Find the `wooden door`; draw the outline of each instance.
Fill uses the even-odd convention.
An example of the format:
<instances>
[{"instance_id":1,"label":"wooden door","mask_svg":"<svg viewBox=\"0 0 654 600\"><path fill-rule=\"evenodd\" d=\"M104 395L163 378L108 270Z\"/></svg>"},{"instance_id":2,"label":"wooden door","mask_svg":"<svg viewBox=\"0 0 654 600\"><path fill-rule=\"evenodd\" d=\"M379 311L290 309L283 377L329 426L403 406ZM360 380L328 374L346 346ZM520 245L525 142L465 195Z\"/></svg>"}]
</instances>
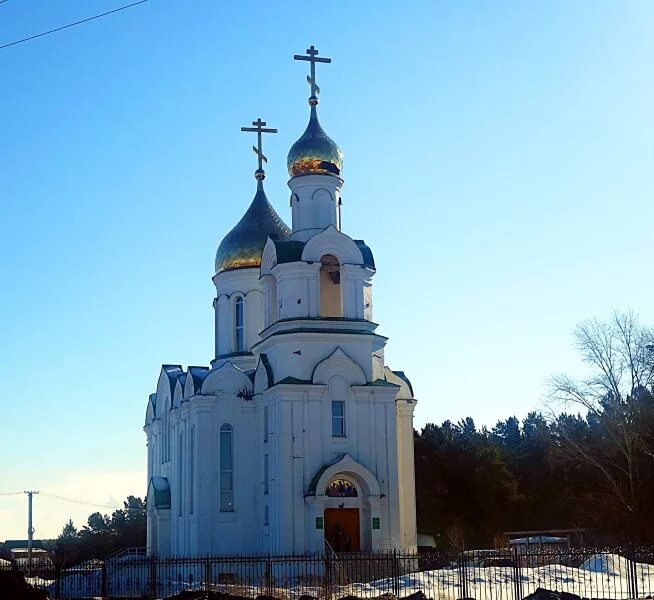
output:
<instances>
[{"instance_id":1,"label":"wooden door","mask_svg":"<svg viewBox=\"0 0 654 600\"><path fill-rule=\"evenodd\" d=\"M334 509L326 509L324 515L325 537L335 552L355 552L360 551L360 532L359 509L355 508L338 508Z\"/></svg>"}]
</instances>

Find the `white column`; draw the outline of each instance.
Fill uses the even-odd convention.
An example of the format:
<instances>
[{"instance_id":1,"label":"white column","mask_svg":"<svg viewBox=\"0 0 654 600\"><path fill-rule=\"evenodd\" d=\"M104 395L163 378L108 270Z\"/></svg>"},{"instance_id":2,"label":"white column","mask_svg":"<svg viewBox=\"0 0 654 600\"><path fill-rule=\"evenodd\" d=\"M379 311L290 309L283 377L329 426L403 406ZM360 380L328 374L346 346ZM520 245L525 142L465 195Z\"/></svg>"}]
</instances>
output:
<instances>
[{"instance_id":1,"label":"white column","mask_svg":"<svg viewBox=\"0 0 654 600\"><path fill-rule=\"evenodd\" d=\"M417 543L416 518L415 485L414 450L413 427L413 414L416 400L397 399L396 402L397 422L398 452L399 486L400 494L400 538L398 542L403 550L415 550Z\"/></svg>"},{"instance_id":2,"label":"white column","mask_svg":"<svg viewBox=\"0 0 654 600\"><path fill-rule=\"evenodd\" d=\"M195 547L198 554L211 554L213 516L217 510L217 499L214 493L215 488L214 484L216 471L214 460L214 453L216 432L214 431L212 415L214 398L199 396L191 399L191 422L195 427L195 439L196 467L195 478L196 538L191 545Z\"/></svg>"}]
</instances>

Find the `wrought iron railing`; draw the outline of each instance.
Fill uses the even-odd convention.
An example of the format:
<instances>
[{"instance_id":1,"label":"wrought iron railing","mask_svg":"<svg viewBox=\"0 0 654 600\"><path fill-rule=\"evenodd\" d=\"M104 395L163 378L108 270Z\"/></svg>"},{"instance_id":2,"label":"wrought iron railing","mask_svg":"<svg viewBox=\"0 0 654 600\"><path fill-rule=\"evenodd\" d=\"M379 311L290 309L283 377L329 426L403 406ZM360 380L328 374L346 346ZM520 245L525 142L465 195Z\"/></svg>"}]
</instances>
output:
<instances>
[{"instance_id":1,"label":"wrought iron railing","mask_svg":"<svg viewBox=\"0 0 654 600\"><path fill-rule=\"evenodd\" d=\"M50 598L64 599L86 597L140 597L167 598L185 590L213 591L251 598L263 595L289 600L305 596L328 600L351 596L371 599L388 593L400 598L419 591L429 598L444 600L467 598L482 600L524 600L539 588L573 594L580 597L621 600L654 596L654 548L580 548L564 549L558 548L478 550L461 552L431 552L407 553L396 550L371 553L335 553L332 549L320 554L275 556L271 555L255 556L246 555L167 558L149 557L137 552L125 553L102 560L91 560L64 568L51 561L40 563L34 560L29 584L48 592ZM0 565L0 577L27 573L23 565Z\"/></svg>"}]
</instances>

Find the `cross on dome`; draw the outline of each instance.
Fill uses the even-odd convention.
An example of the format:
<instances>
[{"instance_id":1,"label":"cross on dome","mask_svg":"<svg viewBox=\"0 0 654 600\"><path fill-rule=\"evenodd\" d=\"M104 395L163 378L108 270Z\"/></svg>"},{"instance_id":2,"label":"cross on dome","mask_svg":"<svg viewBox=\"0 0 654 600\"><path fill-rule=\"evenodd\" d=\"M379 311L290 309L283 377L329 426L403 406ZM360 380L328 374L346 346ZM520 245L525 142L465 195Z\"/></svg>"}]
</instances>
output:
<instances>
[{"instance_id":1,"label":"cross on dome","mask_svg":"<svg viewBox=\"0 0 654 600\"><path fill-rule=\"evenodd\" d=\"M316 82L315 65L317 62L324 63L331 63L331 59L329 58L318 57L319 51L312 45L306 51L306 55L294 55L294 60L310 61L310 75L307 76L307 81L311 87L311 95L309 99L309 104L313 106L318 103L318 99L317 95L320 93L320 89Z\"/></svg>"},{"instance_id":2,"label":"cross on dome","mask_svg":"<svg viewBox=\"0 0 654 600\"><path fill-rule=\"evenodd\" d=\"M242 132L257 132L257 146L253 146L253 150L258 158L258 168L255 172L255 177L258 181L262 181L265 177L265 172L263 169L263 163L267 163L267 157L263 154L262 147L262 133L278 133L277 129L264 127L268 124L259 117L256 121L252 122L253 127L241 127Z\"/></svg>"}]
</instances>

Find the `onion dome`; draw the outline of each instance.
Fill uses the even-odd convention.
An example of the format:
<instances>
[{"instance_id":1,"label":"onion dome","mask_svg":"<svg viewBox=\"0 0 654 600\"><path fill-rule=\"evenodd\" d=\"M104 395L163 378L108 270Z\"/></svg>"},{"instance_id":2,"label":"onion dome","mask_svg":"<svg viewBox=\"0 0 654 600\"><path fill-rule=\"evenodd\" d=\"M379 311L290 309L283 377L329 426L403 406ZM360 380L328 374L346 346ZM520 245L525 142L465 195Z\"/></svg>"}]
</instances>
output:
<instances>
[{"instance_id":1,"label":"onion dome","mask_svg":"<svg viewBox=\"0 0 654 600\"><path fill-rule=\"evenodd\" d=\"M290 177L315 174L340 176L343 162L343 154L338 146L323 130L318 120L316 107L317 98L314 103L311 102L311 111L309 123L303 135L294 143L289 152L287 160L288 170Z\"/></svg>"},{"instance_id":2,"label":"onion dome","mask_svg":"<svg viewBox=\"0 0 654 600\"><path fill-rule=\"evenodd\" d=\"M270 203L266 197L261 179L259 179L255 196L249 208L237 224L224 238L220 244L216 256L215 267L216 273L231 270L246 268L259 268L261 264L261 256L268 237L274 240L280 240L287 239L291 232Z\"/></svg>"}]
</instances>

